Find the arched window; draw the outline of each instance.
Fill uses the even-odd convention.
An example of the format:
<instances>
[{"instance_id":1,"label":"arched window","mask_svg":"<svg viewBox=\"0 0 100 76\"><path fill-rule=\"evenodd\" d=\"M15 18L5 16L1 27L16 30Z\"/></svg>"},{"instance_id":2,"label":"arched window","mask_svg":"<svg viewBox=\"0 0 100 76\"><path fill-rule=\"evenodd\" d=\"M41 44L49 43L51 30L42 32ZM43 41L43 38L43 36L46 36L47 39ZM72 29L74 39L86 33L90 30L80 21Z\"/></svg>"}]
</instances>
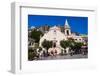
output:
<instances>
[{"instance_id":1,"label":"arched window","mask_svg":"<svg viewBox=\"0 0 100 76\"><path fill-rule=\"evenodd\" d=\"M54 30L54 34L56 35L56 30Z\"/></svg>"},{"instance_id":2,"label":"arched window","mask_svg":"<svg viewBox=\"0 0 100 76\"><path fill-rule=\"evenodd\" d=\"M67 30L67 35L69 35L69 30Z\"/></svg>"}]
</instances>

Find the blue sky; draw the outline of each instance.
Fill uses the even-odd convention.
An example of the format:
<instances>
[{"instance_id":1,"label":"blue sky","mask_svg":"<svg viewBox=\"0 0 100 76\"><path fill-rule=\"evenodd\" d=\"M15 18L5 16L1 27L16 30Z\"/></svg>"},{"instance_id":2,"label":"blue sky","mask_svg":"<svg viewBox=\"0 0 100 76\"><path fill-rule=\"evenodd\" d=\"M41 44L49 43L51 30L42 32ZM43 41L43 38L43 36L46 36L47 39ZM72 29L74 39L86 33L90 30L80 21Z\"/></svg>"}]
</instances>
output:
<instances>
[{"instance_id":1,"label":"blue sky","mask_svg":"<svg viewBox=\"0 0 100 76\"><path fill-rule=\"evenodd\" d=\"M28 27L30 28L32 26L37 27L41 26L46 25L46 24L50 26L59 25L64 26L66 20L67 18L68 23L71 28L72 32L77 32L81 34L88 34L88 17L81 17L67 16L57 16L43 15L28 15Z\"/></svg>"}]
</instances>

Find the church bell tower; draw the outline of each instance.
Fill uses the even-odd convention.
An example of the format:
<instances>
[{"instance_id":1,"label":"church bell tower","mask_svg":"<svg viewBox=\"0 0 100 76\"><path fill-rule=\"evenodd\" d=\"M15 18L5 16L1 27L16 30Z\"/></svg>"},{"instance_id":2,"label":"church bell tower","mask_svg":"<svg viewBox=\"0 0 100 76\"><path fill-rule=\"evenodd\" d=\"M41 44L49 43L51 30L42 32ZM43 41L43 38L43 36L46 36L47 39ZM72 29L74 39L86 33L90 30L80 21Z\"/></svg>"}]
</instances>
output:
<instances>
[{"instance_id":1,"label":"church bell tower","mask_svg":"<svg viewBox=\"0 0 100 76\"><path fill-rule=\"evenodd\" d=\"M65 30L64 31L66 36L72 35L71 34L71 32L70 27L68 23L67 19L66 19L64 27Z\"/></svg>"}]
</instances>

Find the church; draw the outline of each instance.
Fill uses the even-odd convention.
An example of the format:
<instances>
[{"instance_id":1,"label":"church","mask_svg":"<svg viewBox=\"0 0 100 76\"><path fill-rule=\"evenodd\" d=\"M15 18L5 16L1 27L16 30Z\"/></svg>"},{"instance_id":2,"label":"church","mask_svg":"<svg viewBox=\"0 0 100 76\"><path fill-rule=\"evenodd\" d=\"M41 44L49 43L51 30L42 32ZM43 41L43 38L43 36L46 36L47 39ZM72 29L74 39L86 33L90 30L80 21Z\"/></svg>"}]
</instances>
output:
<instances>
[{"instance_id":1,"label":"church","mask_svg":"<svg viewBox=\"0 0 100 76\"><path fill-rule=\"evenodd\" d=\"M45 33L43 37L40 38L39 46L42 47L42 42L45 40L52 41L53 43L56 47L53 47L48 50L48 52L51 52L51 50L56 50L58 55L60 52L61 54L61 49L62 47L60 45L60 41L63 40L67 40L68 38L72 38L77 42L83 42L83 38L80 36L75 35L77 34L71 33L71 29L69 25L67 19L65 22L64 29L64 33L62 33L60 28L56 26L56 25L50 28L48 32Z\"/></svg>"}]
</instances>

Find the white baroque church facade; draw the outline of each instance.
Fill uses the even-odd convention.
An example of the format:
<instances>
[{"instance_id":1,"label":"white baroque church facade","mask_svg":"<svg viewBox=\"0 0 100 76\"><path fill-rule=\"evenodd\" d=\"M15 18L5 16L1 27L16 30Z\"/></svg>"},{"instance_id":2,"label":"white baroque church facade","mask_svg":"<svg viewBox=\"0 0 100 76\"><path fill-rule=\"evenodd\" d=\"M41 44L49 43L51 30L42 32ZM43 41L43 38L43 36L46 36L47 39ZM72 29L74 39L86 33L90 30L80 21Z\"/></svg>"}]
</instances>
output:
<instances>
[{"instance_id":1,"label":"white baroque church facade","mask_svg":"<svg viewBox=\"0 0 100 76\"><path fill-rule=\"evenodd\" d=\"M42 47L42 43L44 40L53 41L53 42L56 46L54 49L53 47L48 50L48 52L51 52L52 50L55 51L56 49L57 53L57 54L61 53L61 49L62 47L60 45L60 41L63 40L67 40L68 38L72 38L77 42L82 42L83 40L81 36L77 36L77 35L71 33L71 29L66 19L64 27L64 33L62 33L60 28L56 26L56 25L50 28L48 32L44 34L44 36L40 38L39 46Z\"/></svg>"}]
</instances>

